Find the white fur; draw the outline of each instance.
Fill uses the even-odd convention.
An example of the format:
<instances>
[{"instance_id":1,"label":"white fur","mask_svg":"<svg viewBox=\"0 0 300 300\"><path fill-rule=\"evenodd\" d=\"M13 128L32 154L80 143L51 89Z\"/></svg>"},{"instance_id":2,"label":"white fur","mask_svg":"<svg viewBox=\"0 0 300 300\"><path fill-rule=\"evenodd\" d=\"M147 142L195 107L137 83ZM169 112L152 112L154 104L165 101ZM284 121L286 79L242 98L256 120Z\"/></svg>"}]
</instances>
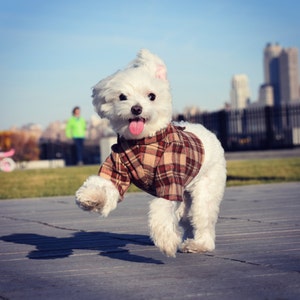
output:
<instances>
[{"instance_id":1,"label":"white fur","mask_svg":"<svg viewBox=\"0 0 300 300\"><path fill-rule=\"evenodd\" d=\"M172 103L169 85L166 76L166 68L163 62L156 56L152 54L147 50L141 50L138 55L137 59L132 62L128 67L99 82L94 88L93 93L93 102L96 112L102 117L108 118L115 132L127 139L140 139L145 137L152 136L159 130L165 128L170 122L172 118ZM130 108L135 105L141 105L143 109L141 117L146 118L145 128L141 135L133 136L128 129L128 120L133 117ZM150 101L147 94L155 92L156 97L155 101ZM124 101L118 100L121 93L127 96L128 100ZM161 75L165 75L162 79Z\"/></svg>"},{"instance_id":2,"label":"white fur","mask_svg":"<svg viewBox=\"0 0 300 300\"><path fill-rule=\"evenodd\" d=\"M90 176L76 192L76 202L78 206L84 210L96 212L100 213L102 216L106 217L110 212L116 208L119 200L119 193L111 181L105 179L98 176Z\"/></svg>"},{"instance_id":3,"label":"white fur","mask_svg":"<svg viewBox=\"0 0 300 300\"><path fill-rule=\"evenodd\" d=\"M180 123L180 125L186 127L186 131L192 132L198 136L203 143L205 151L204 162L198 174L185 189L184 202L174 202L159 198L154 199L150 205L149 220L150 236L157 247L168 256L175 256L178 248L183 252L195 253L215 250L215 227L218 216L220 203L223 197L226 180L226 165L223 148L215 135L199 124ZM168 126L172 117L172 99L168 82L166 66L160 58L144 49L139 52L136 59L130 63L127 67L104 79L95 86L93 92L93 103L96 111L102 117L108 118L114 130L126 139L139 139L155 135L156 132ZM105 216L116 207L119 200L119 195L117 190L111 182L98 176L91 176L76 193L76 203L85 210L96 211ZM144 131L137 135L133 135L129 129L129 119L136 117L130 109L137 104L143 109L140 115L145 121ZM150 101L148 96L151 92L157 96L154 101ZM120 101L120 94L126 95L126 101Z\"/></svg>"}]
</instances>

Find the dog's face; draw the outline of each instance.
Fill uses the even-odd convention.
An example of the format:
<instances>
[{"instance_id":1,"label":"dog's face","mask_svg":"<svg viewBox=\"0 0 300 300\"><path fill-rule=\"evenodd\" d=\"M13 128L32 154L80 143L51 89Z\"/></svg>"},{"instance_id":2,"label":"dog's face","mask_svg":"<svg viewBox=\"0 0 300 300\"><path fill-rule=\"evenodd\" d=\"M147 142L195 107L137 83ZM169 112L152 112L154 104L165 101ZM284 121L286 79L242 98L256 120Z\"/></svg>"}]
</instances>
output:
<instances>
[{"instance_id":1,"label":"dog's face","mask_svg":"<svg viewBox=\"0 0 300 300\"><path fill-rule=\"evenodd\" d=\"M93 103L98 114L101 116L109 119L113 128L118 134L126 139L140 139L146 137L152 136L158 131L166 127L170 122L172 117L171 94L170 96L169 84L166 77L166 69L164 63L156 56L146 50L142 50L138 55L137 59L135 60L125 69L116 73L101 81L94 87L93 94Z\"/></svg>"}]
</instances>

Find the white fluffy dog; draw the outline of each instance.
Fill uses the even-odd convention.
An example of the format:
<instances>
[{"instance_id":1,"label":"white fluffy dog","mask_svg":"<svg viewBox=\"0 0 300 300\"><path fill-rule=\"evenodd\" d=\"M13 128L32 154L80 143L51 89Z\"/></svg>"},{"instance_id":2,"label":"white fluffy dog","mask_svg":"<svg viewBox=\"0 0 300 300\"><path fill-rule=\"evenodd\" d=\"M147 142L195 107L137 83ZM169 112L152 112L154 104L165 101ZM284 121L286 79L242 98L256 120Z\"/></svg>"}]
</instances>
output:
<instances>
[{"instance_id":1,"label":"white fluffy dog","mask_svg":"<svg viewBox=\"0 0 300 300\"><path fill-rule=\"evenodd\" d=\"M125 68L102 80L93 89L93 104L100 117L108 118L113 128L118 135L118 143L112 147L112 153L100 168L98 176L90 176L76 192L76 202L82 209L97 212L106 217L116 207L131 183L135 184L156 197L150 204L149 219L150 236L156 246L166 255L175 257L177 251L195 253L210 251L215 249L215 227L218 216L220 203L223 197L226 179L226 165L223 149L215 135L200 125L184 123L175 124L171 122L172 114L171 96L166 67L161 59L143 48L138 54L135 60Z\"/></svg>"}]
</instances>

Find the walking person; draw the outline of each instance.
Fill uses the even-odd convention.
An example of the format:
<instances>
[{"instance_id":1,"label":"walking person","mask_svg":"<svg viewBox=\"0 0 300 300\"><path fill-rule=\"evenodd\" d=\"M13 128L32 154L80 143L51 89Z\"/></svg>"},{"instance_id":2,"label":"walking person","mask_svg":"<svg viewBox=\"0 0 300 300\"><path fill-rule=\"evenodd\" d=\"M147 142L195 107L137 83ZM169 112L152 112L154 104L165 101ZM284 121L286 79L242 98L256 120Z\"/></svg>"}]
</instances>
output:
<instances>
[{"instance_id":1,"label":"walking person","mask_svg":"<svg viewBox=\"0 0 300 300\"><path fill-rule=\"evenodd\" d=\"M80 107L76 106L72 111L72 117L68 120L66 128L66 134L67 138L72 138L74 142L76 151L76 161L77 165L82 165L83 163L83 152L85 135L86 127L86 123L83 117L80 116Z\"/></svg>"}]
</instances>

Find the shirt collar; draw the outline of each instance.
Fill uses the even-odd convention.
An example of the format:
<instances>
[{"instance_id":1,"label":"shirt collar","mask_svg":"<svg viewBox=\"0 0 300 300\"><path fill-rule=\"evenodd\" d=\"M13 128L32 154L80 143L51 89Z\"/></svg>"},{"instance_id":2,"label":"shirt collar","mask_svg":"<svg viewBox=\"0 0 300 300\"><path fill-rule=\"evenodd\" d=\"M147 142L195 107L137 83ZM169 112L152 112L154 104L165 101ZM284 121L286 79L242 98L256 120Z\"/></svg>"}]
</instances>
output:
<instances>
[{"instance_id":1,"label":"shirt collar","mask_svg":"<svg viewBox=\"0 0 300 300\"><path fill-rule=\"evenodd\" d=\"M176 133L177 129L182 130L186 129L184 127L176 126L175 126L170 123L167 127L157 131L155 135L151 137L147 137L142 139L136 140L127 140L122 137L118 136L118 144L126 144L131 147L132 147L136 145L147 145L161 142L161 141L166 139L166 138L170 133L172 134Z\"/></svg>"}]
</instances>

